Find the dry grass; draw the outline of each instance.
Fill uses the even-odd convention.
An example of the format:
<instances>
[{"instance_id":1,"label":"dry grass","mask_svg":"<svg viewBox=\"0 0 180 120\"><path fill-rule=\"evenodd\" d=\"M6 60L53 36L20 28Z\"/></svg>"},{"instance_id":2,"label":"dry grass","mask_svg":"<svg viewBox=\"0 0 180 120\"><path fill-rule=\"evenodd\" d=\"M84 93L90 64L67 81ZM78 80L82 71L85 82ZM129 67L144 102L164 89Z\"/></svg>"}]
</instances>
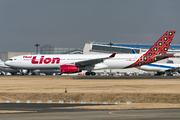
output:
<instances>
[{"instance_id":1,"label":"dry grass","mask_svg":"<svg viewBox=\"0 0 180 120\"><path fill-rule=\"evenodd\" d=\"M180 101L180 79L74 79L70 77L66 77L38 76L0 76L0 102L4 102L7 100L11 100L11 102L16 102L16 100L20 100L25 103L27 100L31 100L33 102L37 102L37 100L41 100L46 103L48 100L52 100L54 102L58 102L58 100L62 100L68 102L72 100L76 102L85 101L90 103L92 101L96 101L101 104L103 101L107 101L110 103L114 103L115 101L119 101L123 102L130 101L133 103L146 103L152 105L155 103L164 103L160 105L167 106L171 104L171 106L175 104L179 107ZM67 86L67 93L64 93ZM164 105L163 104L168 104Z\"/></svg>"},{"instance_id":2,"label":"dry grass","mask_svg":"<svg viewBox=\"0 0 180 120\"><path fill-rule=\"evenodd\" d=\"M18 93L64 93L66 86L68 90L68 93L118 93L175 93L180 94L180 80L178 79L129 79L131 80L125 79L104 79L106 80L100 79L73 79L70 77L42 77L44 76L38 77L24 77L18 76L20 77L13 77L8 76L4 77L0 77L0 92L3 93L7 92L7 93L11 92L12 94L13 92ZM114 92L113 91L113 85L114 87Z\"/></svg>"}]
</instances>

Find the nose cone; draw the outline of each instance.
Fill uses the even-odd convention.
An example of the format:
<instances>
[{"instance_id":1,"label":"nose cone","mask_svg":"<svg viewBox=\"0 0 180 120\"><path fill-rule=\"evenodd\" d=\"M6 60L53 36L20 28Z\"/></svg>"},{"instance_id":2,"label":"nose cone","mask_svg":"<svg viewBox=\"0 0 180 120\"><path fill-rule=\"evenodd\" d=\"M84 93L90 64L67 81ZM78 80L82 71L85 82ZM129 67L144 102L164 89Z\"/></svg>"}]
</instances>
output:
<instances>
[{"instance_id":1,"label":"nose cone","mask_svg":"<svg viewBox=\"0 0 180 120\"><path fill-rule=\"evenodd\" d=\"M9 66L9 61L7 61L3 63L6 65Z\"/></svg>"}]
</instances>

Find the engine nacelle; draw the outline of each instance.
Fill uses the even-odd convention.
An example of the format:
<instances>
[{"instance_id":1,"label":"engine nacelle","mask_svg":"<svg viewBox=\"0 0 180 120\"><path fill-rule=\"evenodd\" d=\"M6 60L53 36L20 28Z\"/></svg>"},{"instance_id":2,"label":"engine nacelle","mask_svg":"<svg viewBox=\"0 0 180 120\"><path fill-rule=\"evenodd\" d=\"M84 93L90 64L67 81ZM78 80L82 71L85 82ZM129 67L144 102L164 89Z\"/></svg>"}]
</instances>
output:
<instances>
[{"instance_id":1,"label":"engine nacelle","mask_svg":"<svg viewBox=\"0 0 180 120\"><path fill-rule=\"evenodd\" d=\"M75 73L80 72L80 71L77 66L71 65L61 65L60 68L60 72L63 73Z\"/></svg>"},{"instance_id":2,"label":"engine nacelle","mask_svg":"<svg viewBox=\"0 0 180 120\"><path fill-rule=\"evenodd\" d=\"M21 71L20 69L21 75L28 75L29 74L29 70L23 69Z\"/></svg>"}]
</instances>

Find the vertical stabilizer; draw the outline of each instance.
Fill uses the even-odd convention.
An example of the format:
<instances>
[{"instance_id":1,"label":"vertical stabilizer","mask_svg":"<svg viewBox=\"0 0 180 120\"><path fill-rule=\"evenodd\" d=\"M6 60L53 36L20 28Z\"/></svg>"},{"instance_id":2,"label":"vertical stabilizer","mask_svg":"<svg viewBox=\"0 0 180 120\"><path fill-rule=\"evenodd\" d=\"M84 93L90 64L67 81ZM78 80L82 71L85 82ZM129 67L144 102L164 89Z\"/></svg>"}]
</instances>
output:
<instances>
[{"instance_id":1,"label":"vertical stabilizer","mask_svg":"<svg viewBox=\"0 0 180 120\"><path fill-rule=\"evenodd\" d=\"M138 67L139 66L148 64L165 58L168 58L168 55L166 55L171 43L173 38L176 31L167 31L152 47L144 54L139 58L136 62L126 68L134 67ZM156 55L157 57L158 55L158 58L162 58L161 59L157 59ZM160 55L162 57L159 57Z\"/></svg>"},{"instance_id":2,"label":"vertical stabilizer","mask_svg":"<svg viewBox=\"0 0 180 120\"><path fill-rule=\"evenodd\" d=\"M167 31L153 46L144 54L147 55L159 55L157 54L162 55L166 54L169 48L175 33L175 31Z\"/></svg>"}]
</instances>

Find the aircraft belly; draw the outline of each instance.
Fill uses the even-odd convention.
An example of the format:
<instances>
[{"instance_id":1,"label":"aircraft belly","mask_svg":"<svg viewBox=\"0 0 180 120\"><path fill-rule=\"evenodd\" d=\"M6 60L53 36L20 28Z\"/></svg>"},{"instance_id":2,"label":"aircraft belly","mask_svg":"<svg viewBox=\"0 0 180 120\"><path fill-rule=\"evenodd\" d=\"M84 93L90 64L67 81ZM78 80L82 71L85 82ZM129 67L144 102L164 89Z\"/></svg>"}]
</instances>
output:
<instances>
[{"instance_id":1,"label":"aircraft belly","mask_svg":"<svg viewBox=\"0 0 180 120\"><path fill-rule=\"evenodd\" d=\"M0 70L6 72L16 72L19 71L14 69L8 68L6 68L0 67Z\"/></svg>"},{"instance_id":2,"label":"aircraft belly","mask_svg":"<svg viewBox=\"0 0 180 120\"><path fill-rule=\"evenodd\" d=\"M58 64L36 64L26 63L22 63L24 64L19 64L11 65L12 68L23 69L46 69L47 68L48 69L59 68L60 65Z\"/></svg>"},{"instance_id":3,"label":"aircraft belly","mask_svg":"<svg viewBox=\"0 0 180 120\"><path fill-rule=\"evenodd\" d=\"M57 68L61 65L53 64L55 65L49 64L37 64L35 65L34 63L33 65L29 65L25 68L38 69L52 69Z\"/></svg>"},{"instance_id":4,"label":"aircraft belly","mask_svg":"<svg viewBox=\"0 0 180 120\"><path fill-rule=\"evenodd\" d=\"M108 66L102 63L98 64L96 64L94 68L96 70L100 69L104 69L108 68Z\"/></svg>"},{"instance_id":5,"label":"aircraft belly","mask_svg":"<svg viewBox=\"0 0 180 120\"><path fill-rule=\"evenodd\" d=\"M168 69L166 68L153 67L151 66L152 67L148 66L141 66L140 69L147 71L155 71L164 72L164 71Z\"/></svg>"}]
</instances>

